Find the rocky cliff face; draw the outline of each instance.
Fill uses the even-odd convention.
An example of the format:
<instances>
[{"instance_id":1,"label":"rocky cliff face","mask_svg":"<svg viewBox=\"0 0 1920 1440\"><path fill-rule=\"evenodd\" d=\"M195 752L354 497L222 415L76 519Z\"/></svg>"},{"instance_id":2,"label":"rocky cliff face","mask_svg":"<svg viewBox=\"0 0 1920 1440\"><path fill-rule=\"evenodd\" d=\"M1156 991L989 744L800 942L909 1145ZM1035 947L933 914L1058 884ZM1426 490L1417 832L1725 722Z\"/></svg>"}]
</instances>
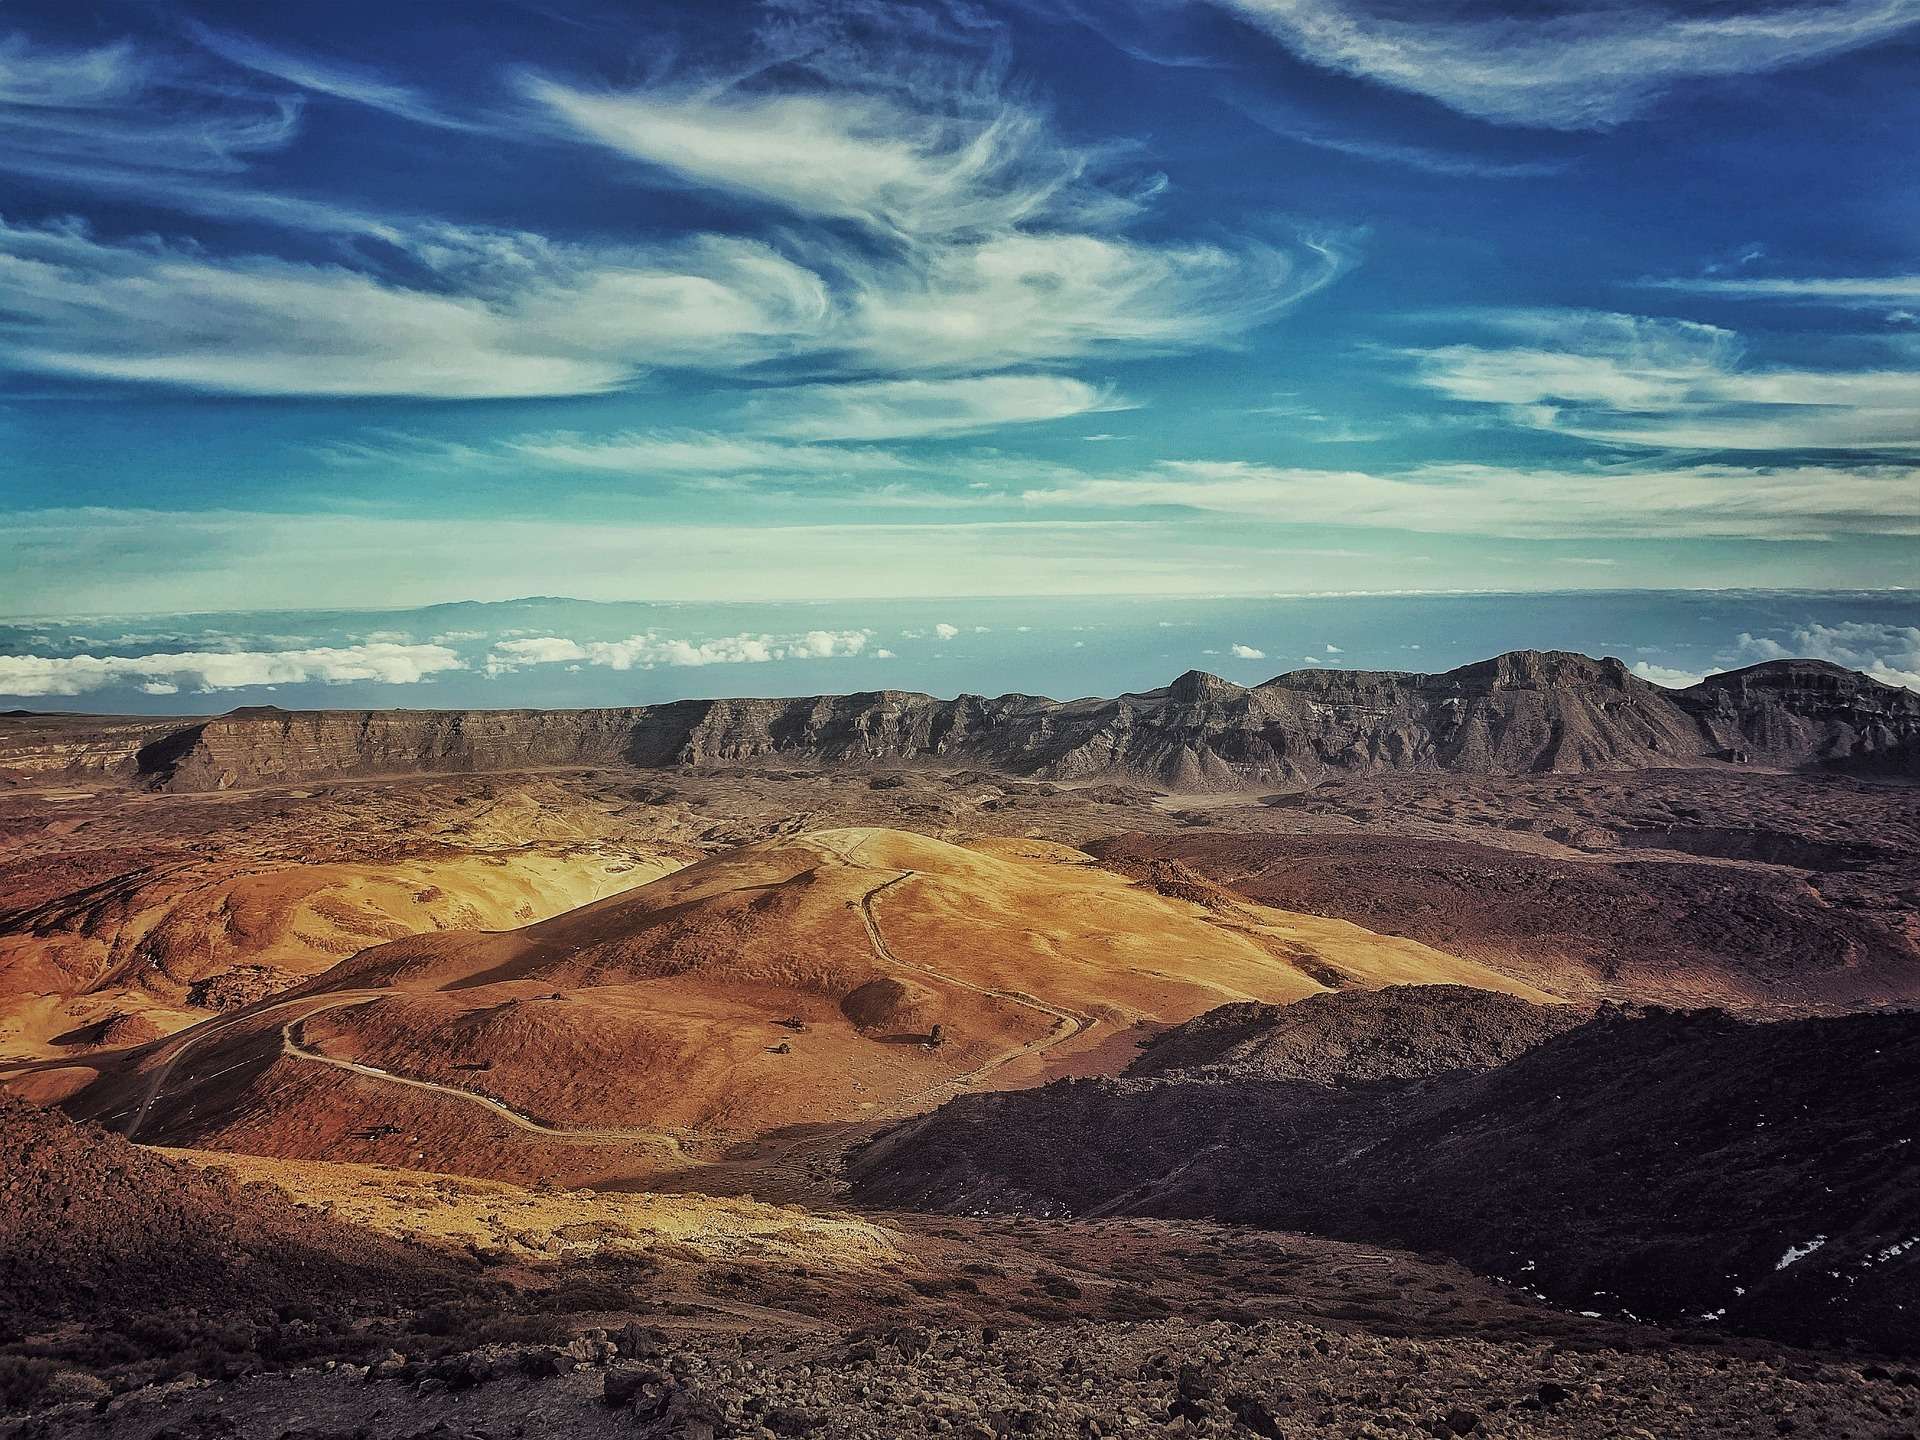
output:
<instances>
[{"instance_id":1,"label":"rocky cliff face","mask_svg":"<svg viewBox=\"0 0 1920 1440\"><path fill-rule=\"evenodd\" d=\"M142 718L99 716L75 717L17 711L0 715L0 784L69 779L84 781L123 777L138 770L141 750L180 731L185 722L177 718Z\"/></svg>"},{"instance_id":2,"label":"rocky cliff face","mask_svg":"<svg viewBox=\"0 0 1920 1440\"><path fill-rule=\"evenodd\" d=\"M461 772L576 765L664 767L739 762L777 755L827 762L943 761L1056 780L1127 777L1183 791L1302 786L1354 772L1505 774L1639 769L1726 761L1920 774L1920 696L1820 662L1782 660L1714 677L1686 691L1668 691L1635 678L1618 660L1523 650L1439 674L1321 670L1287 674L1250 689L1198 671L1150 692L1067 702L1024 696L938 698L896 691L785 700L730 699L602 710L305 712L254 709L141 734L139 748L118 747L118 772L156 789L191 790L364 775ZM23 721L16 736L0 728L0 769L31 740L36 772L55 768L44 723ZM102 739L75 723L71 745L96 770Z\"/></svg>"}]
</instances>

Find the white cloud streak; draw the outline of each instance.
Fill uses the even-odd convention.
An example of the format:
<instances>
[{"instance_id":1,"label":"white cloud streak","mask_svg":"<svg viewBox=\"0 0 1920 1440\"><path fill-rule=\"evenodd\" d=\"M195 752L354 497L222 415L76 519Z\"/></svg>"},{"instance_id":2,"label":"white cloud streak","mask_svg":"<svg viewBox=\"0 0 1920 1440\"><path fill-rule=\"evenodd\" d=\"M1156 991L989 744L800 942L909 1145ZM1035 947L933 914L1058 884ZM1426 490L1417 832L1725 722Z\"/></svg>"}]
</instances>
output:
<instances>
[{"instance_id":1,"label":"white cloud streak","mask_svg":"<svg viewBox=\"0 0 1920 1440\"><path fill-rule=\"evenodd\" d=\"M1486 179L1534 179L1565 173L1571 163L1563 160L1505 160L1358 135L1342 133L1285 109L1264 102L1240 101L1237 107L1250 119L1285 140L1344 155L1446 177Z\"/></svg>"},{"instance_id":2,"label":"white cloud streak","mask_svg":"<svg viewBox=\"0 0 1920 1440\"><path fill-rule=\"evenodd\" d=\"M1294 469L1241 462L1171 462L1136 476L1094 477L1026 491L1022 498L1033 507L1175 507L1298 523L1521 538L1738 537L1773 540L1823 538L1842 533L1920 535L1920 471L1910 466L1621 468L1557 471L1459 464L1426 466L1400 474Z\"/></svg>"},{"instance_id":3,"label":"white cloud streak","mask_svg":"<svg viewBox=\"0 0 1920 1440\"><path fill-rule=\"evenodd\" d=\"M905 105L886 95L825 91L753 92L717 83L679 84L626 93L591 91L536 76L526 82L527 93L572 129L602 146L702 185L749 196L809 217L848 220L890 235L924 237L1001 230L1040 218L1112 220L1132 212L1135 202L1082 184L1095 156L1059 144L1041 113L979 88L955 82L938 110Z\"/></svg>"},{"instance_id":4,"label":"white cloud streak","mask_svg":"<svg viewBox=\"0 0 1920 1440\"><path fill-rule=\"evenodd\" d=\"M277 651L196 652L166 653L130 657L81 655L72 657L0 656L0 694L25 697L72 696L115 686L135 686L150 694L172 694L184 687L204 691L305 683L340 684L358 682L400 685L419 683L436 674L465 667L453 650L437 645L382 643Z\"/></svg>"},{"instance_id":5,"label":"white cloud streak","mask_svg":"<svg viewBox=\"0 0 1920 1440\"><path fill-rule=\"evenodd\" d=\"M192 243L96 238L81 228L0 225L0 363L17 370L243 394L473 399L593 394L624 387L649 367L731 371L775 359L812 361L818 373L964 374L1065 361L1108 351L1159 352L1227 344L1334 279L1353 262L1346 240L1147 242L1116 233L1154 201L1165 178L1145 173L1118 180L1119 150L1063 140L1041 108L1011 88L994 26L864 7L837 18L783 16L766 64L750 74L663 81L622 95L537 76L522 85L556 133L641 161L690 184L763 199L806 222L767 241L712 234L635 245L585 244L387 217L240 183L251 153L284 147L298 130L302 99L321 95L441 128L475 128L421 93L362 66L294 54L234 33L190 26L199 55L158 58L128 43L75 51L0 42L0 168L10 165L194 213L251 218L295 232L379 240L324 266L274 253L220 254ZM289 93L263 98L259 76L284 83Z\"/></svg>"},{"instance_id":6,"label":"white cloud streak","mask_svg":"<svg viewBox=\"0 0 1920 1440\"><path fill-rule=\"evenodd\" d=\"M205 50L238 67L292 84L300 89L333 97L435 128L462 130L477 128L448 115L419 92L407 86L396 84L365 68L341 62L300 55L265 44L244 35L190 22L186 30Z\"/></svg>"},{"instance_id":7,"label":"white cloud streak","mask_svg":"<svg viewBox=\"0 0 1920 1440\"><path fill-rule=\"evenodd\" d=\"M1672 90L1694 81L1771 72L1832 57L1897 36L1920 22L1913 0L1838 0L1689 10L1651 5L1625 6L1582 0L1542 13L1519 15L1471 8L1451 0L1406 7L1388 0L1216 0L1313 64L1428 97L1470 116L1502 124L1573 130L1605 129L1641 115Z\"/></svg>"},{"instance_id":8,"label":"white cloud streak","mask_svg":"<svg viewBox=\"0 0 1920 1440\"><path fill-rule=\"evenodd\" d=\"M1070 377L1040 374L1012 374L937 380L912 379L798 387L764 392L751 398L746 413L753 428L802 440L861 440L951 435L1015 424L1042 422L1126 407L1109 392Z\"/></svg>"},{"instance_id":9,"label":"white cloud streak","mask_svg":"<svg viewBox=\"0 0 1920 1440\"><path fill-rule=\"evenodd\" d=\"M245 170L250 156L280 149L293 139L300 122L298 98L250 94L144 54L127 41L85 49L57 49L17 34L0 39L0 169L63 180L110 182L120 176L233 176Z\"/></svg>"},{"instance_id":10,"label":"white cloud streak","mask_svg":"<svg viewBox=\"0 0 1920 1440\"><path fill-rule=\"evenodd\" d=\"M1678 291L1724 298L1780 301L1855 307L1871 307L1920 301L1920 274L1877 277L1715 277L1650 279L1640 282L1641 288Z\"/></svg>"},{"instance_id":11,"label":"white cloud streak","mask_svg":"<svg viewBox=\"0 0 1920 1440\"><path fill-rule=\"evenodd\" d=\"M1333 282L1354 263L1350 245L1337 238L1312 239L1290 248L1263 244L1220 245L1200 242L1149 244L1095 234L1010 232L978 242L926 247L888 264L851 267L848 349L868 366L899 369L984 368L1080 357L1119 347L1152 353L1227 344Z\"/></svg>"},{"instance_id":12,"label":"white cloud streak","mask_svg":"<svg viewBox=\"0 0 1920 1440\"><path fill-rule=\"evenodd\" d=\"M772 474L823 476L884 474L906 470L910 463L899 454L872 448L783 443L739 436L705 433L641 432L595 437L566 434L522 437L505 443L506 451L549 466L641 476L654 475L682 476Z\"/></svg>"},{"instance_id":13,"label":"white cloud streak","mask_svg":"<svg viewBox=\"0 0 1920 1440\"><path fill-rule=\"evenodd\" d=\"M729 371L781 356L857 360L863 368L909 372L998 368L1122 347L1157 351L1225 343L1331 279L1344 264L1340 252L1322 247L1304 269L1278 249L1232 253L1217 247L1152 248L1093 237L1009 237L908 262L804 265L761 242L710 235L651 247L566 246L525 234L433 227L391 232L387 238L434 277L431 287L343 264L307 264L262 255L216 256L192 246L103 241L72 225L32 227L0 223L0 359L15 369L261 395L402 395L462 399L599 393L624 386L647 367Z\"/></svg>"},{"instance_id":14,"label":"white cloud streak","mask_svg":"<svg viewBox=\"0 0 1920 1440\"><path fill-rule=\"evenodd\" d=\"M73 227L25 228L0 224L0 287L9 313L0 318L0 354L21 369L265 395L398 395L471 399L591 393L622 386L643 366L730 367L764 357L819 322L828 302L815 276L754 242L712 239L650 251L590 251L557 246L530 236L439 230L415 237L415 258L449 282L445 289L413 288L342 266L302 264L258 256L214 260L192 249L106 244Z\"/></svg>"},{"instance_id":15,"label":"white cloud streak","mask_svg":"<svg viewBox=\"0 0 1920 1440\"><path fill-rule=\"evenodd\" d=\"M1578 311L1537 311L1483 317L1487 326L1514 342L1503 346L1460 344L1408 352L1422 385L1457 400L1505 407L1511 420L1529 427L1613 443L1708 450L1897 449L1920 447L1920 372L1907 370L1820 370L1748 367L1738 335L1722 328L1686 321Z\"/></svg>"},{"instance_id":16,"label":"white cloud streak","mask_svg":"<svg viewBox=\"0 0 1920 1440\"><path fill-rule=\"evenodd\" d=\"M816 630L785 637L745 634L701 640L673 637L650 631L618 641L577 641L569 638L549 636L499 641L493 646L485 665L486 674L497 675L536 665L571 662L620 671L666 667L702 667L712 665L768 663L789 660L844 658L866 654L871 632L859 630Z\"/></svg>"}]
</instances>

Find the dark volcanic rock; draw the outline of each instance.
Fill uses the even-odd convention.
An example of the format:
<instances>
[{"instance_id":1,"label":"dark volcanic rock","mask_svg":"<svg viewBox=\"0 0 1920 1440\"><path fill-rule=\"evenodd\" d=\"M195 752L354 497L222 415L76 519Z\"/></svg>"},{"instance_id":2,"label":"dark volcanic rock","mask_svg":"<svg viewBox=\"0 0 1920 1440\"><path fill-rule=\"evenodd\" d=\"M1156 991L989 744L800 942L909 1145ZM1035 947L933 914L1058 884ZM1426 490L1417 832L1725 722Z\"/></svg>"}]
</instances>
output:
<instances>
[{"instance_id":1,"label":"dark volcanic rock","mask_svg":"<svg viewBox=\"0 0 1920 1440\"><path fill-rule=\"evenodd\" d=\"M1589 1013L1574 1007L1536 1006L1512 996L1460 986L1396 986L1385 989L1317 995L1287 1006L1247 1002L1222 1006L1162 1033L1127 1070L1133 1076L1184 1074L1194 1078L1294 1080L1337 1086L1492 1068L1585 1021Z\"/></svg>"},{"instance_id":2,"label":"dark volcanic rock","mask_svg":"<svg viewBox=\"0 0 1920 1440\"><path fill-rule=\"evenodd\" d=\"M1920 1166L1914 1118L1920 1111L1920 1015L1912 1011L1754 1024L1711 1011L1606 1012L1496 1068L1341 1088L1292 1080L1171 1078L1063 1082L1034 1091L964 1097L882 1136L854 1160L855 1193L866 1202L943 1209L1206 1216L1447 1253L1576 1309L1724 1326L1806 1342L1860 1341L1894 1351L1920 1351ZM1322 997L1330 1011L1358 997Z\"/></svg>"},{"instance_id":3,"label":"dark volcanic rock","mask_svg":"<svg viewBox=\"0 0 1920 1440\"><path fill-rule=\"evenodd\" d=\"M1814 661L1769 662L1677 693L1638 680L1618 660L1523 650L1439 674L1315 670L1287 674L1248 689L1196 670L1161 690L1061 703L1028 695L936 697L893 691L787 700L729 699L580 711L292 712L257 707L173 728L31 718L0 723L0 767L43 773L114 770L159 789L193 790L332 777L587 765L700 766L782 755L862 763L936 760L1049 779L1132 778L1187 791L1302 785L1353 772L1508 774L1631 769L1736 760L1788 766L1829 765L1901 773L1920 770L1920 696Z\"/></svg>"},{"instance_id":4,"label":"dark volcanic rock","mask_svg":"<svg viewBox=\"0 0 1920 1440\"><path fill-rule=\"evenodd\" d=\"M25 1318L85 1315L107 1308L297 1302L333 1298L347 1292L392 1293L396 1284L424 1295L449 1268L402 1247L307 1214L270 1187L237 1185L221 1173L172 1161L106 1132L0 1092L0 1316L15 1324Z\"/></svg>"},{"instance_id":5,"label":"dark volcanic rock","mask_svg":"<svg viewBox=\"0 0 1920 1440\"><path fill-rule=\"evenodd\" d=\"M1146 884L1179 870L1197 881L1182 898L1198 899L1202 887L1284 909L1334 917L1477 960L1559 995L1797 1013L1920 1004L1920 932L1912 922L1920 891L1910 805L1875 824L1841 801L1895 788L1865 781L1796 780L1756 775L1726 778L1744 788L1772 782L1782 804L1806 806L1821 830L1851 834L1845 845L1755 821L1748 828L1670 823L1605 835L1605 862L1547 856L1481 842L1374 833L1284 834L1222 831L1118 835L1086 846L1107 866ZM1555 802L1560 814L1576 815L1581 796Z\"/></svg>"}]
</instances>

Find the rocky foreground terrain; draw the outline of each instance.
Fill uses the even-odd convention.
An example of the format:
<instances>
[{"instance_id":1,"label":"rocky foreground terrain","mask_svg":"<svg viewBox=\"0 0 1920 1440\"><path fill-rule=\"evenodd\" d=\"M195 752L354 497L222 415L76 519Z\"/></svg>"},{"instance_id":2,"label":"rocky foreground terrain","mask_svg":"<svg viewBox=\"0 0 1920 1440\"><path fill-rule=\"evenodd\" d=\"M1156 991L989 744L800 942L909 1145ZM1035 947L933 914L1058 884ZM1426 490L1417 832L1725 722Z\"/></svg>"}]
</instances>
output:
<instances>
[{"instance_id":1,"label":"rocky foreground terrain","mask_svg":"<svg viewBox=\"0 0 1920 1440\"><path fill-rule=\"evenodd\" d=\"M763 1223L771 1208L710 1201L582 1240L582 1220L602 1198L317 1169L268 1184L208 1172L15 1102L0 1100L0 1147L7 1162L0 1257L0 1435L12 1437L334 1437L376 1440L437 1436L871 1437L1304 1436L1895 1436L1920 1425L1920 1375L1894 1361L1809 1353L1702 1332L1678 1334L1565 1314L1441 1263L1313 1238L1166 1221L787 1220L799 1233L790 1249ZM515 1256L458 1255L427 1238L441 1221L504 1211L520 1214ZM340 1207L290 1204L287 1193L368 1195Z\"/></svg>"},{"instance_id":2,"label":"rocky foreground terrain","mask_svg":"<svg viewBox=\"0 0 1920 1440\"><path fill-rule=\"evenodd\" d=\"M1023 1092L966 1097L883 1135L854 1158L855 1194L869 1203L1048 1214L1202 1216L1446 1253L1576 1309L1676 1323L1689 1320L1805 1341L1851 1338L1884 1348L1920 1353L1920 1159L1913 1140L1920 1099L1920 1015L1912 1011L1754 1025L1713 1011L1606 1012L1575 1026L1564 1017L1508 1024L1511 997L1405 987L1311 998L1289 1007L1230 1007L1163 1036L1125 1078L1073 1080Z\"/></svg>"},{"instance_id":3,"label":"rocky foreground terrain","mask_svg":"<svg viewBox=\"0 0 1920 1440\"><path fill-rule=\"evenodd\" d=\"M470 712L286 712L264 707L179 723L13 717L0 732L0 773L108 777L180 792L354 776L506 770L538 766L683 767L780 757L835 762L933 761L1050 780L1141 780L1183 791L1304 786L1346 773L1402 772L1495 775L1635 769L1714 762L1910 774L1920 770L1920 696L1820 661L1776 661L1713 677L1675 692L1638 680L1619 660L1523 650L1439 674L1315 670L1289 673L1250 689L1195 670L1156 692L1062 702L1024 695L943 699L900 691L784 700L689 701L630 709Z\"/></svg>"},{"instance_id":4,"label":"rocky foreground terrain","mask_svg":"<svg viewBox=\"0 0 1920 1440\"><path fill-rule=\"evenodd\" d=\"M1912 780L1915 697L1818 664L1771 664L1671 693L1584 657L1522 653L1439 676L1288 676L1248 690L1202 675L1110 702L867 696L569 713L240 714L195 722L0 716L0 1437L871 1436L1920 1436L1919 1196L1920 788Z\"/></svg>"}]
</instances>

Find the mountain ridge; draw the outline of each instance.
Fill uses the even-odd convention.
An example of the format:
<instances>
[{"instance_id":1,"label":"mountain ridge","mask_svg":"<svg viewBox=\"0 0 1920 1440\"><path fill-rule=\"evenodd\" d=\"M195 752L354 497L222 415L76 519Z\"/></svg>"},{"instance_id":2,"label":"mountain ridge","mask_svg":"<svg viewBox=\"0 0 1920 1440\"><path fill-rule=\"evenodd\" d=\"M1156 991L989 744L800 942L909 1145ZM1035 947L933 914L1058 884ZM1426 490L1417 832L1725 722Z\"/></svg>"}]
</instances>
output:
<instances>
[{"instance_id":1,"label":"mountain ridge","mask_svg":"<svg viewBox=\"0 0 1920 1440\"><path fill-rule=\"evenodd\" d=\"M1355 772L1501 774L1576 773L1728 763L1920 775L1920 696L1817 660L1779 660L1709 677L1686 690L1668 690L1636 677L1618 658L1522 649L1437 673L1333 669L1286 672L1250 688L1195 669L1157 690L1060 701L1026 694L935 696L895 689L787 699L725 698L582 710L288 711L261 705L182 723L137 720L53 723L44 715L0 724L0 769L23 774L102 774L159 790L202 791L284 781L575 765L657 768L737 763L779 756L828 762L901 763L943 761L1051 781L1141 780L1182 792L1304 787Z\"/></svg>"}]
</instances>

